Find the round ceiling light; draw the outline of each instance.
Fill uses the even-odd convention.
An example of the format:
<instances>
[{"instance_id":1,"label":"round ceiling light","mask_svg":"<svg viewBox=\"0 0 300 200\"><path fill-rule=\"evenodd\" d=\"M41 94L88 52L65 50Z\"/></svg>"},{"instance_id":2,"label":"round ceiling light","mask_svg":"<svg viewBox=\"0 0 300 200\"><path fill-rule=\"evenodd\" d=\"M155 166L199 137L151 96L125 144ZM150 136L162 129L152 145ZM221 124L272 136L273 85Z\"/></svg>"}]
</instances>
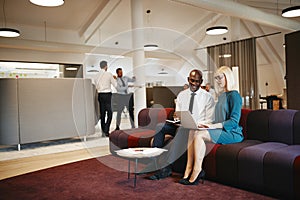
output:
<instances>
[{"instance_id":1,"label":"round ceiling light","mask_svg":"<svg viewBox=\"0 0 300 200\"><path fill-rule=\"evenodd\" d=\"M60 6L64 4L64 0L30 0L31 3L41 6L51 7Z\"/></svg>"},{"instance_id":2,"label":"round ceiling light","mask_svg":"<svg viewBox=\"0 0 300 200\"><path fill-rule=\"evenodd\" d=\"M228 28L224 26L213 26L215 27L211 27L206 30L206 34L211 35L220 35L228 32Z\"/></svg>"},{"instance_id":3,"label":"round ceiling light","mask_svg":"<svg viewBox=\"0 0 300 200\"><path fill-rule=\"evenodd\" d=\"M283 10L282 11L282 16L285 17L299 17L300 15L300 6L292 6L294 7L289 7Z\"/></svg>"},{"instance_id":4,"label":"round ceiling light","mask_svg":"<svg viewBox=\"0 0 300 200\"><path fill-rule=\"evenodd\" d=\"M3 37L16 37L20 36L20 31L16 30L17 29L5 28L0 28L0 36Z\"/></svg>"},{"instance_id":5,"label":"round ceiling light","mask_svg":"<svg viewBox=\"0 0 300 200\"><path fill-rule=\"evenodd\" d=\"M149 45L144 45L144 51L154 51L158 49L158 45L154 44L147 44Z\"/></svg>"}]
</instances>

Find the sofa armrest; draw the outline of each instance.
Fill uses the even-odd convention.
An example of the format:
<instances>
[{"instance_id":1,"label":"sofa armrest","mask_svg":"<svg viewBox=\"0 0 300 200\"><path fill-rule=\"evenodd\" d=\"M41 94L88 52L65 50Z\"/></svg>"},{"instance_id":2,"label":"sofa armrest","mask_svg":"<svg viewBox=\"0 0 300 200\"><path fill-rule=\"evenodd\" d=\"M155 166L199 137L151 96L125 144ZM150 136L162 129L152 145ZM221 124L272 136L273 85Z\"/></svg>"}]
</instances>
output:
<instances>
[{"instance_id":1,"label":"sofa armrest","mask_svg":"<svg viewBox=\"0 0 300 200\"><path fill-rule=\"evenodd\" d=\"M174 108L145 108L141 110L138 115L138 127L148 129L155 130L157 124L160 123L165 122L165 120L169 118L169 115L173 114Z\"/></svg>"}]
</instances>

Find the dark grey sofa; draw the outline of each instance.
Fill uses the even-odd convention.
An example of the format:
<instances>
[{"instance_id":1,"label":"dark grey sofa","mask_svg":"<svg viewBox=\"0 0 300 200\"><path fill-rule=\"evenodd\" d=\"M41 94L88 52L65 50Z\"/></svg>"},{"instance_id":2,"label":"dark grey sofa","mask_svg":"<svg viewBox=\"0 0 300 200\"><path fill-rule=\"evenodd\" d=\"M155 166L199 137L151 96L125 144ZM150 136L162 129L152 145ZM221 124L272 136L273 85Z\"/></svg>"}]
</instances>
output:
<instances>
[{"instance_id":1,"label":"dark grey sofa","mask_svg":"<svg viewBox=\"0 0 300 200\"><path fill-rule=\"evenodd\" d=\"M282 199L300 199L300 111L294 110L280 110L276 111L270 110L254 110L242 109L242 113L240 123L243 127L244 141L239 143L223 145L219 144L207 143L207 150L203 165L205 171L208 179L225 184ZM171 112L169 108L159 110L152 108L147 108L140 111L139 116L139 127L135 129L120 130L114 131L110 134L110 152L115 155L115 150L132 147L150 146L150 141L155 133L153 122L163 122ZM186 164L186 154L184 154L173 164L173 170L182 174ZM147 124L153 124L148 127Z\"/></svg>"}]
</instances>

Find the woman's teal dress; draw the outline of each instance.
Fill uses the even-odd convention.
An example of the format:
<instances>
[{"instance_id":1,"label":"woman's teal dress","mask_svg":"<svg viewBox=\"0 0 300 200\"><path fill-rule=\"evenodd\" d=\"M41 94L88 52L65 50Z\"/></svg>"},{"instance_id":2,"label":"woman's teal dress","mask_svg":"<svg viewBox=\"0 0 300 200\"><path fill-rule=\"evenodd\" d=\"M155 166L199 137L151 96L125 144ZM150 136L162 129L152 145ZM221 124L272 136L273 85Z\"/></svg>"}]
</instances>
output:
<instances>
[{"instance_id":1,"label":"woman's teal dress","mask_svg":"<svg viewBox=\"0 0 300 200\"><path fill-rule=\"evenodd\" d=\"M242 101L240 94L236 91L235 90L233 91L225 92L221 94L218 98L218 101L215 108L215 119L214 123L222 123L223 127L222 129L211 129L210 128L209 133L214 143L223 144L228 144L232 143L241 142L243 139L242 128L239 124L240 119L241 115Z\"/></svg>"}]
</instances>

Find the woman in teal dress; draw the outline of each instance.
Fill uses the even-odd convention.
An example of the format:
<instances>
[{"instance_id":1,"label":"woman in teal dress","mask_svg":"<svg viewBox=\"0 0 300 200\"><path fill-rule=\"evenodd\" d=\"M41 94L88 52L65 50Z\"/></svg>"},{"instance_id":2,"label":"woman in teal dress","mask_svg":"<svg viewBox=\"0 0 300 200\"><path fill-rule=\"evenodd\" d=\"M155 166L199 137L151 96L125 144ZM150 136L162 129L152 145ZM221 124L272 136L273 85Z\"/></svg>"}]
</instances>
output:
<instances>
[{"instance_id":1,"label":"woman in teal dress","mask_svg":"<svg viewBox=\"0 0 300 200\"><path fill-rule=\"evenodd\" d=\"M240 95L236 89L235 91L234 75L231 69L226 66L222 66L216 71L215 75L215 79L219 93L218 101L215 108L215 119L213 124L203 124L197 125L201 128L212 128L205 130L190 130L189 136L188 149L188 156L187 163L185 171L183 178L178 182L185 185L197 185L201 179L204 179L205 173L202 167L202 163L205 155L206 149L205 142L211 142L219 144L228 144L240 142L243 140L242 128L239 124L241 114L242 104L242 100Z\"/></svg>"}]
</instances>

